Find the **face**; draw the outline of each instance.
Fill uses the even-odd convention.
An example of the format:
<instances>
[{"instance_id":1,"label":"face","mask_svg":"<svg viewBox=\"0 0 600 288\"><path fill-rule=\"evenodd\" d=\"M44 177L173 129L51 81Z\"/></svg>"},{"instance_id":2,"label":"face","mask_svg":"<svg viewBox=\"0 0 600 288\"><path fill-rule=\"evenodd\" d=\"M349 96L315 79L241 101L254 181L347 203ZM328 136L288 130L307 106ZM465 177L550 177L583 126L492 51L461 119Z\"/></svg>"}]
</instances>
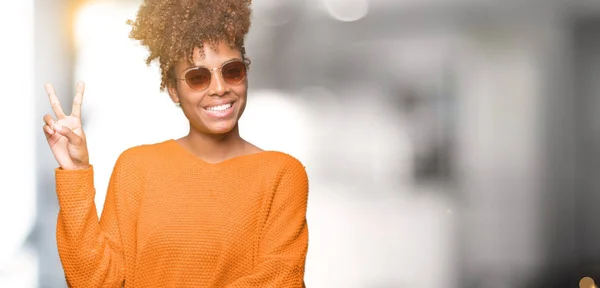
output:
<instances>
[{"instance_id":1,"label":"face","mask_svg":"<svg viewBox=\"0 0 600 288\"><path fill-rule=\"evenodd\" d=\"M224 79L223 74L229 73L224 69L220 69L225 64L236 61L242 61L242 54L238 49L232 48L225 42L221 42L218 47L218 53L208 45L204 47L205 58L201 58L199 48L195 48L193 52L193 59L194 65L190 65L188 61L181 59L174 69L175 74L178 79L185 79L186 70L196 67L204 67L210 69L210 74L205 74L206 78L210 77L210 82L206 88L194 89L184 80L178 80L168 85L168 92L174 102L179 103L192 128L199 133L208 134L226 134L236 127L239 119L245 109L247 93L247 76L240 83L233 83Z\"/></svg>"}]
</instances>

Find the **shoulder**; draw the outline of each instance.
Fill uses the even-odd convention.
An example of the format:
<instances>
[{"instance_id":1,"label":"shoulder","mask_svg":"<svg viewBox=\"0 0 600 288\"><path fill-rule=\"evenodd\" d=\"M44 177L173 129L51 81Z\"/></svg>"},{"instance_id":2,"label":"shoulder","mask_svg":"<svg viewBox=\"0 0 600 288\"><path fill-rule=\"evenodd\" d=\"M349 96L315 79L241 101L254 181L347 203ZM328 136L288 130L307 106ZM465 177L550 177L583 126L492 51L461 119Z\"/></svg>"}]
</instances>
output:
<instances>
[{"instance_id":1,"label":"shoulder","mask_svg":"<svg viewBox=\"0 0 600 288\"><path fill-rule=\"evenodd\" d=\"M165 152L169 151L168 146L170 140L160 142L148 144L143 144L130 147L123 151L118 157L116 165L134 166L138 166L147 164L152 162L152 160L160 157L164 157Z\"/></svg>"},{"instance_id":2,"label":"shoulder","mask_svg":"<svg viewBox=\"0 0 600 288\"><path fill-rule=\"evenodd\" d=\"M295 157L291 155L284 152L276 151L266 151L264 152L260 152L265 154L264 160L265 159L267 160L263 163L268 166L270 171L278 176L276 178L283 179L294 179L295 182L308 182L308 177L305 165L301 161Z\"/></svg>"},{"instance_id":3,"label":"shoulder","mask_svg":"<svg viewBox=\"0 0 600 288\"><path fill-rule=\"evenodd\" d=\"M266 161L271 164L272 168L287 170L305 170L305 166L300 160L293 156L287 153L279 151L264 151L259 153L265 154Z\"/></svg>"},{"instance_id":4,"label":"shoulder","mask_svg":"<svg viewBox=\"0 0 600 288\"><path fill-rule=\"evenodd\" d=\"M286 205L293 203L305 205L308 198L309 186L309 180L306 168L300 160L289 154L277 151L266 151L265 157L269 170L270 175L267 177L272 181L273 189L270 190L272 199L281 199L276 201L286 201Z\"/></svg>"}]
</instances>

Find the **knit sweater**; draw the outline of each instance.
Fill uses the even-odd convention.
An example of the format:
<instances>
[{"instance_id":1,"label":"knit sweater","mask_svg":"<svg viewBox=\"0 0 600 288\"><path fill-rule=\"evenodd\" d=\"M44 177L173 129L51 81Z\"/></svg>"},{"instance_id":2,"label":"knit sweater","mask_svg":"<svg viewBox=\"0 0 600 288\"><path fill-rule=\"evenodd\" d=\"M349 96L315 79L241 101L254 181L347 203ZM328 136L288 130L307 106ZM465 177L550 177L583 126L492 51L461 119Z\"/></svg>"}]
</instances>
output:
<instances>
[{"instance_id":1,"label":"knit sweater","mask_svg":"<svg viewBox=\"0 0 600 288\"><path fill-rule=\"evenodd\" d=\"M93 167L83 170L55 170L57 194L60 208L57 224L57 246L69 287L207 287L303 287L305 260L308 247L308 230L306 218L308 179L304 166L295 158L282 152L268 151L236 157L216 164L203 161L181 146L174 139L159 143L139 146L128 149L119 156L111 176L102 215L98 218L94 200Z\"/></svg>"}]
</instances>

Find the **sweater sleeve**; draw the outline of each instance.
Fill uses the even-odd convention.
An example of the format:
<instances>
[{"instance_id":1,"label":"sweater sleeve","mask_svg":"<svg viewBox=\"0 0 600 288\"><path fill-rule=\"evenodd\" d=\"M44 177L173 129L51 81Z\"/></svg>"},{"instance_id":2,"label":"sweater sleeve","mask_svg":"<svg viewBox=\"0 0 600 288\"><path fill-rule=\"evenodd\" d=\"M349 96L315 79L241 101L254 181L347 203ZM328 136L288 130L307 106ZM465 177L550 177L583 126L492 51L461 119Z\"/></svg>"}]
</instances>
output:
<instances>
[{"instance_id":1,"label":"sweater sleeve","mask_svg":"<svg viewBox=\"0 0 600 288\"><path fill-rule=\"evenodd\" d=\"M94 201L95 193L93 171L93 167L83 170L63 170L59 168L55 170L57 194L60 208L58 216L56 236L59 255L63 266L68 287L121 287L124 281L125 273L124 253L118 219L118 195L122 193L123 174L121 170L122 155L117 162L112 173L101 218L99 222Z\"/></svg>"},{"instance_id":2,"label":"sweater sleeve","mask_svg":"<svg viewBox=\"0 0 600 288\"><path fill-rule=\"evenodd\" d=\"M305 169L301 163L296 160L283 172L277 185L270 204L270 208L262 231L258 249L258 258L252 273L238 279L227 288L242 287L304 287L305 260L308 247L308 229L306 217L308 194L308 179Z\"/></svg>"}]
</instances>

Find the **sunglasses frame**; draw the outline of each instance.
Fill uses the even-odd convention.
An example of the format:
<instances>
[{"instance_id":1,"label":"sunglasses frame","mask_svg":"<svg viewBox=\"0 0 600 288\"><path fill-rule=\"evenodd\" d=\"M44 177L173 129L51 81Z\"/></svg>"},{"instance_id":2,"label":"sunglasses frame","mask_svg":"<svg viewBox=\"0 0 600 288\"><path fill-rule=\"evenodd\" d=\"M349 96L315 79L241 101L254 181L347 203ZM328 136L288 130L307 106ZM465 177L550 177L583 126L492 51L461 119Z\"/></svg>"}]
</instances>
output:
<instances>
[{"instance_id":1,"label":"sunglasses frame","mask_svg":"<svg viewBox=\"0 0 600 288\"><path fill-rule=\"evenodd\" d=\"M225 62L220 67L212 68L208 68L203 66L199 66L191 67L183 71L184 78L176 78L174 80L185 81L188 86L192 89L198 91L203 91L207 89L212 82L213 78L213 71L219 70L224 81L229 84L238 84L245 80L249 71L251 62L248 58L241 59L243 60L237 59L232 59ZM239 62L244 64L246 70L246 74L240 81L231 83L226 81L222 73L222 70L224 66L235 62ZM211 76L210 80L204 88L200 89L196 89L191 86L187 81L185 75L189 72L193 70L197 70L198 69L207 69Z\"/></svg>"}]
</instances>

